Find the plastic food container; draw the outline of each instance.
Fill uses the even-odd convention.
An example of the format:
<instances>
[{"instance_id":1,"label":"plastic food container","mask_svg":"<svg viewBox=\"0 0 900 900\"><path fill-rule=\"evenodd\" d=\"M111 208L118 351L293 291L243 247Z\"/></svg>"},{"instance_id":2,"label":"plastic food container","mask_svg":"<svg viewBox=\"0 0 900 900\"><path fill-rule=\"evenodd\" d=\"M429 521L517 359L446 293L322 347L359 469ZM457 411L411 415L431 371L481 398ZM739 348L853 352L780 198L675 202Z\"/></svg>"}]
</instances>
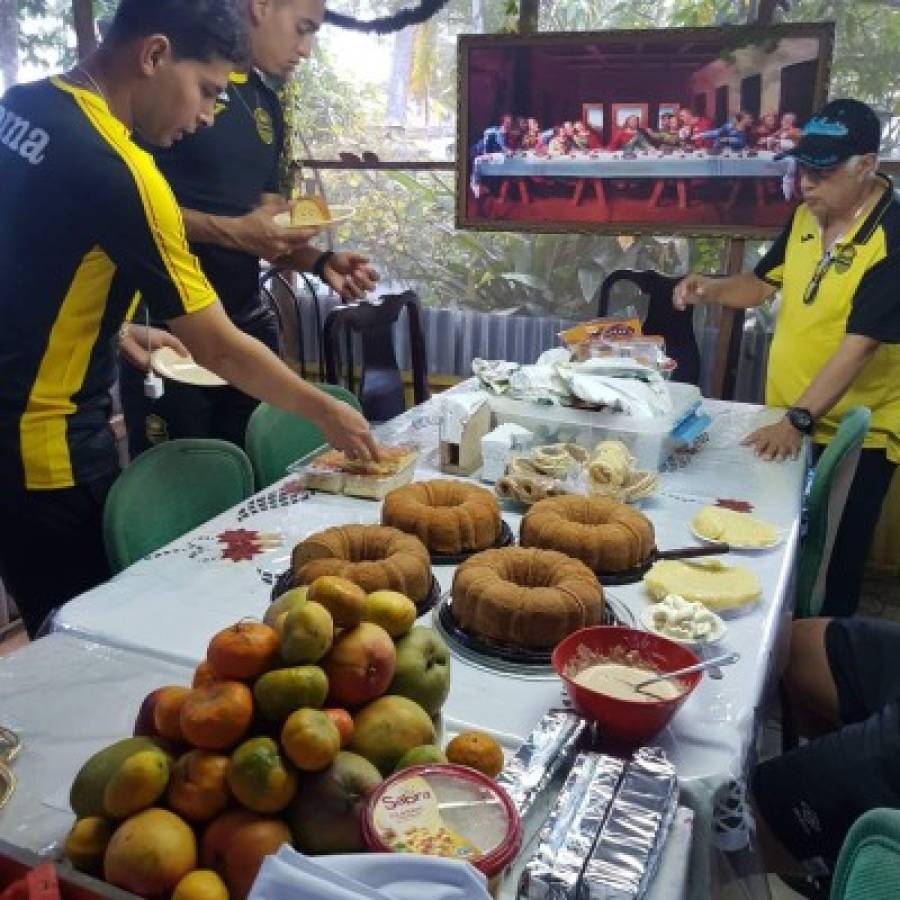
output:
<instances>
[{"instance_id":1,"label":"plastic food container","mask_svg":"<svg viewBox=\"0 0 900 900\"><path fill-rule=\"evenodd\" d=\"M491 779L472 769L450 763L406 768L385 780L372 794L363 812L363 832L368 848L376 852L418 853L468 861L485 875L494 888L499 876L515 857L521 847L522 835L520 818L508 794Z\"/></svg>"}]
</instances>

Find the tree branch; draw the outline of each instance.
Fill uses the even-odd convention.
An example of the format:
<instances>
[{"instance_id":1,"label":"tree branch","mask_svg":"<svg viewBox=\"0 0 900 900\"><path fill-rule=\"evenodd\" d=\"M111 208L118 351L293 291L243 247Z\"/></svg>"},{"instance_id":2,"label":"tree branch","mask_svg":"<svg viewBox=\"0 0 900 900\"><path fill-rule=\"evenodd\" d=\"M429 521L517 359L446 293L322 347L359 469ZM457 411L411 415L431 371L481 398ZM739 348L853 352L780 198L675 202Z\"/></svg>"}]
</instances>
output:
<instances>
[{"instance_id":1,"label":"tree branch","mask_svg":"<svg viewBox=\"0 0 900 900\"><path fill-rule=\"evenodd\" d=\"M77 55L79 60L83 60L95 50L97 45L94 21L92 0L72 0L73 19L76 36Z\"/></svg>"}]
</instances>

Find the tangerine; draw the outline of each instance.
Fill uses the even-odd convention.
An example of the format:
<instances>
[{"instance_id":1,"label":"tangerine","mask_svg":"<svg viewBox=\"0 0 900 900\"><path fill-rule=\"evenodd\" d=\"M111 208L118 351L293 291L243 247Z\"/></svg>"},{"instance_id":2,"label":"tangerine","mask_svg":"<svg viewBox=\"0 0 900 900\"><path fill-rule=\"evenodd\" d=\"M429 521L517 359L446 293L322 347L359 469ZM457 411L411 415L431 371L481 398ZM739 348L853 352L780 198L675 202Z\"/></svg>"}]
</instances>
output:
<instances>
[{"instance_id":1,"label":"tangerine","mask_svg":"<svg viewBox=\"0 0 900 900\"><path fill-rule=\"evenodd\" d=\"M489 777L494 778L502 771L504 764L504 758L502 748L493 737L483 732L476 731L462 732L451 740L446 749L446 755L449 762L478 770Z\"/></svg>"},{"instance_id":2,"label":"tangerine","mask_svg":"<svg viewBox=\"0 0 900 900\"><path fill-rule=\"evenodd\" d=\"M279 655L280 641L278 632L272 627L261 622L243 620L219 632L211 639L207 652L207 660L218 677L224 679L247 680L256 678L273 667Z\"/></svg>"},{"instance_id":3,"label":"tangerine","mask_svg":"<svg viewBox=\"0 0 900 900\"><path fill-rule=\"evenodd\" d=\"M187 741L196 747L209 750L222 750L233 746L243 737L253 719L253 703L251 690L244 684L237 681L219 681L205 687L191 689L181 708L180 722L182 733Z\"/></svg>"}]
</instances>

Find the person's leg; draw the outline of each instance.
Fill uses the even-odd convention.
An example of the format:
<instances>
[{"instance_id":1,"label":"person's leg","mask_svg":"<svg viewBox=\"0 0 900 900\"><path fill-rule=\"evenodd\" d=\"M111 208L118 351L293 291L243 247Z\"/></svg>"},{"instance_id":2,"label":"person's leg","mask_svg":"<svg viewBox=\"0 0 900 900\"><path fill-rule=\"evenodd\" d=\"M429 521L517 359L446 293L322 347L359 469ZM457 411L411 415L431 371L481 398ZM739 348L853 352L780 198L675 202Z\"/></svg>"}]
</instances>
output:
<instances>
[{"instance_id":1,"label":"person's leg","mask_svg":"<svg viewBox=\"0 0 900 900\"><path fill-rule=\"evenodd\" d=\"M888 460L884 450L864 449L861 453L858 466L840 523L827 573L826 594L822 610L823 616L851 616L856 612L865 564L884 501L889 489L896 465Z\"/></svg>"},{"instance_id":2,"label":"person's leg","mask_svg":"<svg viewBox=\"0 0 900 900\"><path fill-rule=\"evenodd\" d=\"M799 733L805 736L817 735L835 729L841 721L837 686L833 677L826 646L826 635L831 619L816 618L796 621L792 623L789 659L782 680Z\"/></svg>"},{"instance_id":3,"label":"person's leg","mask_svg":"<svg viewBox=\"0 0 900 900\"><path fill-rule=\"evenodd\" d=\"M111 576L103 545L102 528L103 503L115 476L70 489L24 492L15 503L14 515L0 517L0 572L21 613L29 636L34 638L49 614L67 601L107 580Z\"/></svg>"}]
</instances>

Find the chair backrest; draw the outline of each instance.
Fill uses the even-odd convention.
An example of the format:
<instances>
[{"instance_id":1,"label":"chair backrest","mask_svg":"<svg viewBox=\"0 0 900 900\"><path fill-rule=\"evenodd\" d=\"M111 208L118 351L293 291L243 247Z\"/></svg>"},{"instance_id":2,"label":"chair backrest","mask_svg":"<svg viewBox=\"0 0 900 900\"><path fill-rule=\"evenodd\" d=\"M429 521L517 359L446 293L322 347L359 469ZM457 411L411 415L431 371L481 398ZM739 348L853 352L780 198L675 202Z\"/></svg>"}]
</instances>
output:
<instances>
[{"instance_id":1,"label":"chair backrest","mask_svg":"<svg viewBox=\"0 0 900 900\"><path fill-rule=\"evenodd\" d=\"M896 900L900 895L900 809L876 808L865 813L853 824L843 842L835 868L829 896L830 900Z\"/></svg>"},{"instance_id":2,"label":"chair backrest","mask_svg":"<svg viewBox=\"0 0 900 900\"><path fill-rule=\"evenodd\" d=\"M807 504L808 528L801 547L797 566L795 618L815 617L820 613L824 601L827 572L838 528L857 466L864 439L869 427L871 413L867 407L854 407L845 414L835 436L823 452L816 467Z\"/></svg>"},{"instance_id":3,"label":"chair backrest","mask_svg":"<svg viewBox=\"0 0 900 900\"><path fill-rule=\"evenodd\" d=\"M110 490L105 503L103 526L106 551L112 570L119 571L250 496L254 489L252 466L245 453L238 447L228 442L211 439L184 439L165 442L147 450L126 467Z\"/></svg>"},{"instance_id":4,"label":"chair backrest","mask_svg":"<svg viewBox=\"0 0 900 900\"><path fill-rule=\"evenodd\" d=\"M341 334L355 333L359 336L362 356L360 383L357 393L364 415L371 421L385 421L403 412L405 408L404 386L394 347L393 328L403 310L407 312L411 353L414 401L418 405L430 397L427 375L427 359L418 297L413 291L406 291L400 294L386 295L376 299L336 307L326 317L323 337L327 382L340 384L340 357L339 338ZM354 392L353 362L348 342L345 365L345 384Z\"/></svg>"},{"instance_id":5,"label":"chair backrest","mask_svg":"<svg viewBox=\"0 0 900 900\"><path fill-rule=\"evenodd\" d=\"M306 379L307 374L301 297L292 279L299 276L313 301L315 317L317 351L320 361L322 357L322 327L321 310L318 295L312 282L304 273L283 270L273 265L261 274L259 284L260 293L276 315L284 356L284 318L276 295L279 291L288 297L294 308L294 316L297 332L297 343L298 363L301 376Z\"/></svg>"},{"instance_id":6,"label":"chair backrest","mask_svg":"<svg viewBox=\"0 0 900 900\"><path fill-rule=\"evenodd\" d=\"M673 374L673 380L684 383L699 384L700 376L700 354L693 327L692 309L678 311L673 307L672 296L675 287L684 276L667 276L654 270L642 270L620 269L612 272L603 281L600 288L597 315L608 316L610 295L614 286L623 280L636 285L642 293L649 296L648 314L643 323L644 334L661 335L665 340L667 354L677 361L678 365Z\"/></svg>"},{"instance_id":7,"label":"chair backrest","mask_svg":"<svg viewBox=\"0 0 900 900\"><path fill-rule=\"evenodd\" d=\"M250 417L246 431L245 448L254 469L257 490L261 490L284 477L289 465L321 447L326 443L324 434L316 425L306 418L283 411L266 403L261 403ZM355 396L341 386L326 384L316 384L317 388L359 409L359 402Z\"/></svg>"}]
</instances>

